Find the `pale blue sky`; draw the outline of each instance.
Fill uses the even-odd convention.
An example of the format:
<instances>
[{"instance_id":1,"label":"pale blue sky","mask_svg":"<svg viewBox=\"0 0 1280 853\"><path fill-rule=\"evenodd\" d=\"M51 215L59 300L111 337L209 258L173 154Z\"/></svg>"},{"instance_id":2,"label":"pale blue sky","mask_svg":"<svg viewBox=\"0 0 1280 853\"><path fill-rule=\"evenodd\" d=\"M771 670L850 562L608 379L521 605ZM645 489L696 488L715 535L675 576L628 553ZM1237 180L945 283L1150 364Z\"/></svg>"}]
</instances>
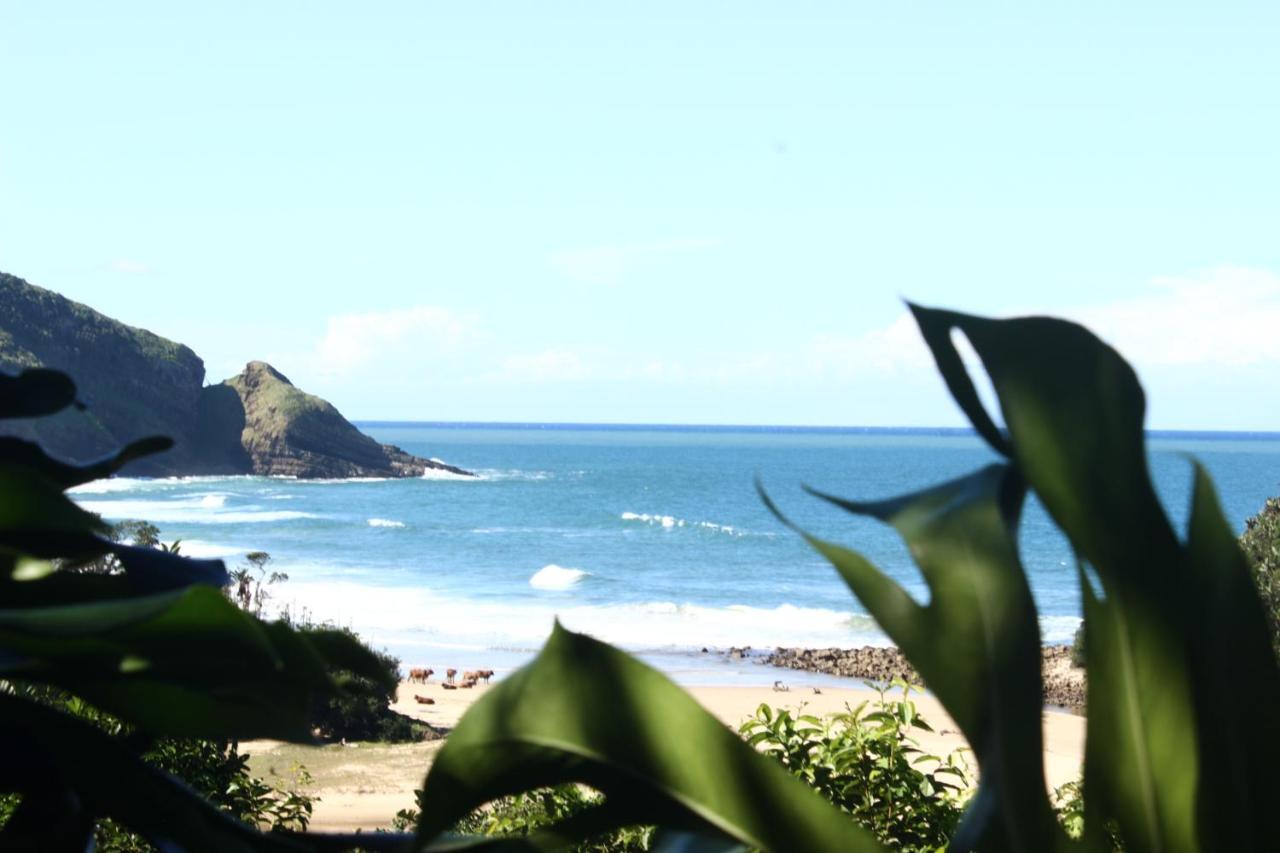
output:
<instances>
[{"instance_id":1,"label":"pale blue sky","mask_svg":"<svg viewBox=\"0 0 1280 853\"><path fill-rule=\"evenodd\" d=\"M1133 357L1150 387L1154 427L1280 429L1280 5L1063 3L1061 12L987 3L218 3L193 12L183 4L0 2L0 268L194 347L215 381L262 357L354 418L949 425L960 421L902 319L901 297L985 313L1056 312L1086 319Z\"/></svg>"}]
</instances>

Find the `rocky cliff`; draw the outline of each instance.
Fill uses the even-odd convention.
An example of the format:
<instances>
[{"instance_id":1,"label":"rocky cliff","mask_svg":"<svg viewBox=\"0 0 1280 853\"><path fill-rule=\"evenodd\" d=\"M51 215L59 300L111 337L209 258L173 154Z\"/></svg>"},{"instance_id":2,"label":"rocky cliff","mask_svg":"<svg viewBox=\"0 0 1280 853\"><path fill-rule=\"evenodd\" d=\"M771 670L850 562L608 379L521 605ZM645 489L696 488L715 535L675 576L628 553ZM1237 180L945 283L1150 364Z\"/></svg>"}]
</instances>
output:
<instances>
[{"instance_id":1,"label":"rocky cliff","mask_svg":"<svg viewBox=\"0 0 1280 853\"><path fill-rule=\"evenodd\" d=\"M198 403L205 371L202 360L188 348L142 329L124 325L83 305L0 272L0 369L13 374L26 367L43 366L60 369L73 377L86 411L67 410L54 417L27 422L0 421L4 432L36 440L51 453L78 461L95 458L146 435L162 434L175 438L176 448L162 455L134 463L133 474L157 475L190 470L199 465L192 440L197 428Z\"/></svg>"},{"instance_id":2,"label":"rocky cliff","mask_svg":"<svg viewBox=\"0 0 1280 853\"><path fill-rule=\"evenodd\" d=\"M36 440L53 454L78 462L97 457L140 437L159 434L175 439L173 450L130 464L125 473L154 476L197 474L255 474L342 478L355 476L412 477L431 469L466 475L470 472L412 455L362 434L328 402L295 388L282 374L263 362L251 362L241 374L218 385L204 387L204 362L187 347L104 316L90 308L0 272L0 369L13 374L26 367L45 366L65 371L75 380L84 409L34 421L0 421L0 433Z\"/></svg>"}]
</instances>

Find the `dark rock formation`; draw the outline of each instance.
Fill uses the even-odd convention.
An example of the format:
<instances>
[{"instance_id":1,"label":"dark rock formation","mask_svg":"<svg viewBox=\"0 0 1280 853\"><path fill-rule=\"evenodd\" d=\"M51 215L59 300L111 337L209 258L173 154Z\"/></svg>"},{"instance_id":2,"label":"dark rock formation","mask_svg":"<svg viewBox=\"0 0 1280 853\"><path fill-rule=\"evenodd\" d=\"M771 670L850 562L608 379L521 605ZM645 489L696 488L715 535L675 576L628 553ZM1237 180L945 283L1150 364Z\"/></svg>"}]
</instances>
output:
<instances>
[{"instance_id":1,"label":"dark rock formation","mask_svg":"<svg viewBox=\"0 0 1280 853\"><path fill-rule=\"evenodd\" d=\"M763 659L762 663L779 667L887 683L896 678L918 684L923 682L904 655L895 647L865 647L849 649L830 648L824 649L780 648ZM1057 706L1078 712L1083 710L1085 703L1085 671L1071 666L1069 646L1049 646L1042 649L1042 674L1044 682L1046 704Z\"/></svg>"},{"instance_id":2,"label":"dark rock formation","mask_svg":"<svg viewBox=\"0 0 1280 853\"><path fill-rule=\"evenodd\" d=\"M176 441L173 450L129 464L125 473L149 476L200 474L257 474L336 478L363 476L394 477L420 476L428 469L471 475L462 469L416 457L392 445L381 445L348 422L332 405L293 386L285 377L263 362L251 362L242 374L219 385L204 387L203 361L187 347L104 316L90 308L0 272L0 370L11 373L41 365L65 371L75 380L84 411L67 410L54 417L28 421L0 420L0 433L35 440L55 455L74 461L87 461L148 435L167 435Z\"/></svg>"},{"instance_id":3,"label":"dark rock formation","mask_svg":"<svg viewBox=\"0 0 1280 853\"><path fill-rule=\"evenodd\" d=\"M240 403L239 418L243 424L240 444L255 473L306 478L327 477L416 477L428 470L442 470L461 475L471 475L459 468L413 456L392 445L383 445L358 430L328 402L299 390L286 377L264 362L248 363L243 373L205 391L227 397L226 404L209 402L210 409L219 408L219 417L233 419L236 413L228 395L218 389L232 389Z\"/></svg>"}]
</instances>

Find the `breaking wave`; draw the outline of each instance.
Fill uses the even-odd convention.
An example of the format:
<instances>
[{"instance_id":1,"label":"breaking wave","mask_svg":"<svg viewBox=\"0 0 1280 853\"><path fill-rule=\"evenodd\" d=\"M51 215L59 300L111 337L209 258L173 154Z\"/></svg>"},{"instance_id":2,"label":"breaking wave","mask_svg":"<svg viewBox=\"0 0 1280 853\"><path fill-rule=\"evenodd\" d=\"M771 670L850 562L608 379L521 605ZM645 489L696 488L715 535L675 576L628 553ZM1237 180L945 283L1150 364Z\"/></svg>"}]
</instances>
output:
<instances>
[{"instance_id":1,"label":"breaking wave","mask_svg":"<svg viewBox=\"0 0 1280 853\"><path fill-rule=\"evenodd\" d=\"M535 588L547 590L564 590L572 588L590 574L580 569L563 567L553 564L548 564L530 577L529 585Z\"/></svg>"},{"instance_id":2,"label":"breaking wave","mask_svg":"<svg viewBox=\"0 0 1280 853\"><path fill-rule=\"evenodd\" d=\"M381 518L368 518L367 523L370 527L387 528L403 528L406 526L404 522L400 521Z\"/></svg>"},{"instance_id":3,"label":"breaking wave","mask_svg":"<svg viewBox=\"0 0 1280 853\"><path fill-rule=\"evenodd\" d=\"M723 525L706 521L689 521L669 515L659 515L626 511L619 516L624 521L634 521L669 529L689 527L703 529L735 536L742 536L744 531L729 525Z\"/></svg>"}]
</instances>

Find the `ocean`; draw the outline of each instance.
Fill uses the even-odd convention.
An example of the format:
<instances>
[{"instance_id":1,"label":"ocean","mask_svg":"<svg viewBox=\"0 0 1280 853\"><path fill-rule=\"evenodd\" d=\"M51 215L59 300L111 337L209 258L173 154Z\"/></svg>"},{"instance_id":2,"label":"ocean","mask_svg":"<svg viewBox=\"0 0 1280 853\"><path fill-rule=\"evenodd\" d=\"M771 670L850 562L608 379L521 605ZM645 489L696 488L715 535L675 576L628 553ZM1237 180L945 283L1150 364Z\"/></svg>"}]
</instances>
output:
<instances>
[{"instance_id":1,"label":"ocean","mask_svg":"<svg viewBox=\"0 0 1280 853\"><path fill-rule=\"evenodd\" d=\"M768 513L753 488L757 475L788 515L816 533L859 549L923 600L926 589L895 533L884 525L840 512L800 492L801 483L850 498L889 497L961 475L996 458L977 437L965 430L393 423L360 423L375 439L476 471L479 479L444 476L404 480L305 481L263 477L121 478L89 484L72 493L81 505L110 519L144 519L159 526L163 541L181 540L183 554L223 558L234 568L248 551L267 551L288 580L270 587L273 606L353 628L411 665L509 670L535 654L555 620L632 651L686 683L771 682L778 672L721 654L727 647L846 646L888 643L829 565ZM1200 460L1213 475L1230 522L1238 530L1280 487L1280 434L1154 433L1148 437L1153 478L1177 529L1182 530L1190 489L1190 457ZM1038 606L1044 643L1069 642L1080 620L1079 593L1068 547L1039 506L1030 505L1020 533L1023 559Z\"/></svg>"}]
</instances>

